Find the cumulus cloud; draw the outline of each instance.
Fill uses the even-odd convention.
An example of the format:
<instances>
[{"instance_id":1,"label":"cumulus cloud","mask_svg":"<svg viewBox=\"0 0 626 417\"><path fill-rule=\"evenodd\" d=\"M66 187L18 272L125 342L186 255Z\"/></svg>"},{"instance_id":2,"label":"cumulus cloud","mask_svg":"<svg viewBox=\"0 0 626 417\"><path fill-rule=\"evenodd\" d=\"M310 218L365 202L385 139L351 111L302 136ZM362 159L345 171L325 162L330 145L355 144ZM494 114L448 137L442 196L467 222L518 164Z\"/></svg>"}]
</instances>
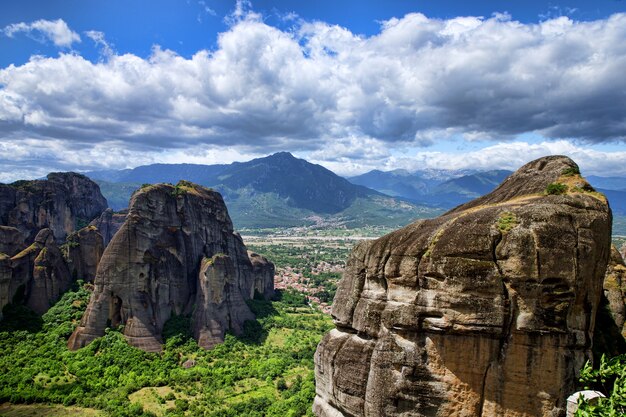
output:
<instances>
[{"instance_id":1,"label":"cumulus cloud","mask_svg":"<svg viewBox=\"0 0 626 417\"><path fill-rule=\"evenodd\" d=\"M431 145L443 139L510 141L529 131L548 139L568 139L579 144L626 142L626 76L626 14L617 14L602 20L581 23L562 16L535 24L523 24L502 13L489 18L465 17L443 20L412 14L382 22L379 34L367 38L329 23L300 21L288 31L265 24L261 16L251 11L249 1L239 0L228 20L230 28L219 36L215 51L199 51L189 59L156 46L149 57L111 52L106 60L94 63L76 54L61 54L57 57L34 57L26 64L0 69L0 137L17 145L23 137L61 142L67 149L88 150L107 142L131 153L156 155L164 149L180 151L228 145L242 154L264 154L279 150L301 151L332 163L351 159L350 149L363 149L383 162L389 149ZM85 34L103 47L108 47L102 33L90 32ZM61 21L70 35L58 45L69 45L80 38Z\"/></svg>"},{"instance_id":2,"label":"cumulus cloud","mask_svg":"<svg viewBox=\"0 0 626 417\"><path fill-rule=\"evenodd\" d=\"M4 34L9 37L13 37L19 33L24 33L32 38L41 42L47 41L51 41L55 46L63 48L70 48L73 43L81 41L80 36L69 28L65 21L58 19L53 21L41 19L30 23L21 22L6 26L3 30Z\"/></svg>"},{"instance_id":3,"label":"cumulus cloud","mask_svg":"<svg viewBox=\"0 0 626 417\"><path fill-rule=\"evenodd\" d=\"M387 168L402 168L410 170L429 169L439 169L443 168L455 170L470 169L488 170L493 169L504 169L515 170L530 161L548 155L566 155L578 162L584 175L626 175L626 151L611 152L596 150L564 140L557 141L546 141L538 143L530 143L522 141L506 143L500 143L475 151L459 153L431 152L418 152L410 158L391 157L385 163Z\"/></svg>"},{"instance_id":4,"label":"cumulus cloud","mask_svg":"<svg viewBox=\"0 0 626 417\"><path fill-rule=\"evenodd\" d=\"M387 171L402 169L412 172L423 170L454 170L452 171L507 169L513 171L530 161L548 155L567 155L579 164L584 175L617 176L626 176L626 151L603 151L575 144L566 140L532 143L522 141L497 143L478 150L461 152L427 151L404 150L404 152L395 152L385 151L383 142L365 149L360 154L354 150L345 153L342 146L332 148L327 152L314 152L306 155L311 161L323 165L337 173L348 177L358 175L376 169ZM334 152L336 156L328 156ZM371 152L377 147L378 151Z\"/></svg>"}]
</instances>

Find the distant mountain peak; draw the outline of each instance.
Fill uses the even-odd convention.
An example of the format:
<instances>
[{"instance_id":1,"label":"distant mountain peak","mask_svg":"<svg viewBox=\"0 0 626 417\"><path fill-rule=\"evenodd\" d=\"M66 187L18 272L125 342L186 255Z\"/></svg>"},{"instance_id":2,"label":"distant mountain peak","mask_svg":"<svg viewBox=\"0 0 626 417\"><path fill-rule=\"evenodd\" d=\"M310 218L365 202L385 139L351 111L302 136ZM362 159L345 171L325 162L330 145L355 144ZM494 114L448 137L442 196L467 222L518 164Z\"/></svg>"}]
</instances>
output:
<instances>
[{"instance_id":1,"label":"distant mountain peak","mask_svg":"<svg viewBox=\"0 0 626 417\"><path fill-rule=\"evenodd\" d=\"M289 152L285 151L280 151L261 159L270 159L268 158L277 159L293 159L291 160L299 159Z\"/></svg>"}]
</instances>

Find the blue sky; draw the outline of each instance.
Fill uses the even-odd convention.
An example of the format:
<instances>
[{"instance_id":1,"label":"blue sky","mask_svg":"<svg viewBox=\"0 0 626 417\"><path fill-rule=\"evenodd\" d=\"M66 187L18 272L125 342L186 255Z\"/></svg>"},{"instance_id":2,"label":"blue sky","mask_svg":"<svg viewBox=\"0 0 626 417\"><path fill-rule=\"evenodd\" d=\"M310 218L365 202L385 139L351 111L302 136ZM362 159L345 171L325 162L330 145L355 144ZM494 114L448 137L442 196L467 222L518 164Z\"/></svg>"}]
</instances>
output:
<instances>
[{"instance_id":1,"label":"blue sky","mask_svg":"<svg viewBox=\"0 0 626 417\"><path fill-rule=\"evenodd\" d=\"M26 0L0 3L0 181L40 176L51 170L82 170L129 167L154 162L220 163L252 158L280 150L290 151L348 176L372 169L469 168L515 168L533 158L552 153L568 153L589 173L626 175L626 21L625 0L572 1L314 1L262 1L168 0L146 1Z\"/></svg>"}]
</instances>

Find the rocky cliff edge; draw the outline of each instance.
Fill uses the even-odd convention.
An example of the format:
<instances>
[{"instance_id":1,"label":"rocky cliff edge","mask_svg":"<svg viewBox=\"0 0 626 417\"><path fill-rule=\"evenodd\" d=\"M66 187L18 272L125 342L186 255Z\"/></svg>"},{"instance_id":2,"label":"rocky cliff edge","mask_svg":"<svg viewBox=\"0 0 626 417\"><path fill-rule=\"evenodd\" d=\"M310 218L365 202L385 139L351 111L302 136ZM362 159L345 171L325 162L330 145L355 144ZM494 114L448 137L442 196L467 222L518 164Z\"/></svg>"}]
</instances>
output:
<instances>
[{"instance_id":1,"label":"rocky cliff edge","mask_svg":"<svg viewBox=\"0 0 626 417\"><path fill-rule=\"evenodd\" d=\"M490 194L459 207L435 219L419 221L379 239L359 244L351 255L334 299L332 314L337 328L324 337L315 353L316 395L313 408L317 416L564 416L565 400L574 388L577 372L590 355L594 323L610 251L611 212L605 197L595 192L579 174L577 165L567 157L552 156L533 161L518 170Z\"/></svg>"}]
</instances>

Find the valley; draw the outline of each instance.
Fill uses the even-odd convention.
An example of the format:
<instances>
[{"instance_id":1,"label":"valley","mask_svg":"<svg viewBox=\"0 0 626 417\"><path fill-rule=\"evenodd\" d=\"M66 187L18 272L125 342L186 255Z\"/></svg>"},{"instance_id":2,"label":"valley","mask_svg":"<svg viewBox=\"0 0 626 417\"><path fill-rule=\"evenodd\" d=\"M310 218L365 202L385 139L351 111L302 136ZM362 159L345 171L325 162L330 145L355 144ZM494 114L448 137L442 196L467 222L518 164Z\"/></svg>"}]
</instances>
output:
<instances>
[{"instance_id":1,"label":"valley","mask_svg":"<svg viewBox=\"0 0 626 417\"><path fill-rule=\"evenodd\" d=\"M626 0L525 2L471 1L329 1L223 0L107 1L19 0L0 3L0 417L626 417Z\"/></svg>"},{"instance_id":2,"label":"valley","mask_svg":"<svg viewBox=\"0 0 626 417\"><path fill-rule=\"evenodd\" d=\"M259 320L247 323L242 336L227 335L223 343L208 351L202 348L190 337L189 318L179 317L167 322L164 331L165 344L161 353L144 352L129 345L119 329L109 329L101 339L75 352L68 350L66 340L78 323L92 290L89 284L80 284L69 292L40 319L23 309L5 309L5 318L0 326L0 403L50 403L99 409L113 416L259 416L311 415L310 407L314 394L313 369L313 354L321 336L332 327L329 316L308 305L304 296L292 291L279 292L275 301L251 300L249 305ZM5 406L0 407L0 415L19 415L20 408Z\"/></svg>"},{"instance_id":3,"label":"valley","mask_svg":"<svg viewBox=\"0 0 626 417\"><path fill-rule=\"evenodd\" d=\"M364 248L377 247L376 252L408 248L410 263L422 256L424 268L444 268L448 261L435 261L437 245L445 242L462 255L450 258L468 259L460 246L481 243L480 235L520 236L520 218L507 211L498 214L501 189L464 205L470 209L458 218L470 218L483 210L490 213L480 224L469 222L460 230L443 223L447 233L431 232L432 236L413 240L429 247L420 249L401 236L455 216L459 209L397 231L398 207L413 213L412 221L444 213L444 208L420 206L378 194L356 197L340 212L316 213L311 207L292 210L293 199L285 194L252 192L256 197L239 201L249 205L243 212L234 200L233 220L243 215L248 225L235 230L221 194L185 180L172 184L142 184L132 195L129 210L116 213L108 209L99 189L87 177L77 174L51 174L47 180L23 181L3 186L7 197L3 207L4 274L9 278L0 330L0 415L64 415L84 411L116 416L309 416L327 406L318 396L343 380L314 381L316 347L332 350L332 337L349 338L355 344L366 343L345 333L345 323L333 324L330 315L333 301L340 300L335 313L343 314L353 300L346 300L345 275L350 283ZM533 172L533 181L514 179L525 199L510 203L532 205L534 200L585 199L587 205L605 199L587 188L570 160L549 159L555 166L542 178ZM393 267L373 266L391 280L425 272L404 261L404 253L391 255ZM560 196L551 196L546 190L547 177L584 184ZM618 209L613 218L612 240L619 248L626 240L626 219ZM260 221L253 214L260 211L264 217L278 207L299 221L282 224ZM430 291L446 278L427 270L424 284L405 287L417 291L423 286ZM474 284L473 267L481 277L490 261L469 259L476 266L458 269ZM497 285L489 285L484 308L499 297ZM388 284L379 284L375 273L367 291L386 290ZM317 204L315 210L326 210L300 190L300 204ZM558 308L546 315L551 332L559 314ZM410 321L387 327L403 332L413 325ZM273 195L272 209L256 203ZM356 362L346 352L342 367ZM327 173L326 186L340 180ZM383 252L371 256L378 262L387 257ZM447 297L457 288L453 285L442 293ZM483 257L489 252L480 247L474 251ZM410 320L411 314L400 313L399 319ZM288 163L305 164L288 156ZM376 319L379 313L358 316ZM28 403L56 405L28 407ZM367 364L358 362L364 374ZM318 185L313 194L323 195ZM398 242L386 244L394 235ZM381 307L372 303L371 312ZM555 296L569 297L567 292Z\"/></svg>"}]
</instances>

